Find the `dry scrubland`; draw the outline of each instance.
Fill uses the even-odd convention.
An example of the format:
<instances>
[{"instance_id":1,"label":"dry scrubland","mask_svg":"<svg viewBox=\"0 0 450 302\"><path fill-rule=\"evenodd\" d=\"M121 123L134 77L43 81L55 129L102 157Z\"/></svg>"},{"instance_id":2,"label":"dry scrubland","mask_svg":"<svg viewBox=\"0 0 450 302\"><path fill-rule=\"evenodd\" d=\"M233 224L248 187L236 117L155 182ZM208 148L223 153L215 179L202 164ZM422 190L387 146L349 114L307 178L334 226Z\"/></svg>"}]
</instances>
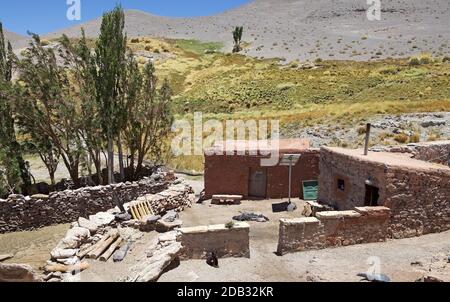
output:
<instances>
[{"instance_id":1,"label":"dry scrubland","mask_svg":"<svg viewBox=\"0 0 450 302\"><path fill-rule=\"evenodd\" d=\"M435 57L426 53L419 53L415 56L401 59L387 59L367 62L318 60L314 62L305 62L295 61L287 63L279 59L260 59L238 54L231 54L224 51L222 43L191 40L180 40L144 37L130 38L129 45L142 65L148 61L154 60L159 78L169 78L175 94L174 101L174 109L178 118L192 119L194 112L202 111L205 119L217 119L221 121L232 119L277 119L281 121L282 137L294 137L305 134L299 130L321 125L330 133L337 130L354 129L362 136L364 123L375 116L394 115L425 112L450 112L450 56ZM420 139L420 133L407 136L401 133L396 134L385 132L378 135L379 139L372 143L391 144L411 142L422 140L432 140L432 134ZM171 159L171 165L175 168L202 171L203 159L200 155ZM359 138L345 138L331 144L349 147L358 145ZM434 134L436 139L447 139L447 132Z\"/></svg>"},{"instance_id":2,"label":"dry scrubland","mask_svg":"<svg viewBox=\"0 0 450 302\"><path fill-rule=\"evenodd\" d=\"M205 119L213 118L223 121L230 119L277 119L281 121L282 135L288 137L295 137L300 129L317 125L334 125L339 128L360 128L372 116L424 112L450 112L450 57L433 57L428 54L418 54L412 58L396 59L388 59L368 62L346 61L327 61L317 60L314 64L295 61L287 65L278 59L258 59L245 56L212 51L221 47L216 43L206 43L190 40L156 40L148 38L133 39L132 47L138 52L157 49L157 69L161 77L168 77L171 81L176 95L174 104L178 117L192 118L192 114L197 111L203 112ZM178 157L171 162L177 168L202 170L202 157ZM407 137L406 142L401 134L381 133L379 143L404 143L415 139ZM355 143L348 141L348 147ZM437 138L447 138L436 134Z\"/></svg>"}]
</instances>

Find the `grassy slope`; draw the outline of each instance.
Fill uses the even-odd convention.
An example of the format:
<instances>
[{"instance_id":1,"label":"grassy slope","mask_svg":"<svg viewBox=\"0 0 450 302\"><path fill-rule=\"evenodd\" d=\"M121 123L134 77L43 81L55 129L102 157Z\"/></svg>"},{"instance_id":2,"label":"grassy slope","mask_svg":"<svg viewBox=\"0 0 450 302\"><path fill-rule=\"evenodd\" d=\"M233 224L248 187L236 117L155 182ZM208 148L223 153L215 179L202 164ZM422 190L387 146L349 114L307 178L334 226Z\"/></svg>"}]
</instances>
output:
<instances>
[{"instance_id":1,"label":"grassy slope","mask_svg":"<svg viewBox=\"0 0 450 302\"><path fill-rule=\"evenodd\" d=\"M130 40L129 46L135 52L155 55L157 72L160 78L169 77L175 93L174 108L179 117L192 118L192 112L202 111L205 118L213 118L223 121L230 119L280 119L282 128L289 129L326 123L356 124L375 114L395 114L415 112L450 111L450 62L439 59L432 63L415 66L410 66L407 59L388 60L369 62L339 61L327 61L316 63L316 69L303 69L298 61L285 66L279 59L258 59L218 52L223 46L217 43L204 43L192 40L179 40L140 38ZM173 159L171 163L176 168L201 170L203 158L193 157ZM140 63L145 63L145 59L141 58Z\"/></svg>"}]
</instances>

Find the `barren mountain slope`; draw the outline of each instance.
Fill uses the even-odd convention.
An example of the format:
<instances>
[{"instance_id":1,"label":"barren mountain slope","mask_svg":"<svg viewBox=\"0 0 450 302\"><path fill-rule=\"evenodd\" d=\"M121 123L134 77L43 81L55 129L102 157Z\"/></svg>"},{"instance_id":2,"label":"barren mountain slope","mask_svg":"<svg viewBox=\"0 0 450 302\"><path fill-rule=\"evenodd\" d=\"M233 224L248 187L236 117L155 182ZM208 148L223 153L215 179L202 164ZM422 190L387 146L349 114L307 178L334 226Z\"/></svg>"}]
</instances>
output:
<instances>
[{"instance_id":1,"label":"barren mountain slope","mask_svg":"<svg viewBox=\"0 0 450 302\"><path fill-rule=\"evenodd\" d=\"M20 35L13 32L8 31L4 29L4 33L5 37L6 40L11 42L13 45L17 42L21 40L25 39L25 37Z\"/></svg>"},{"instance_id":2,"label":"barren mountain slope","mask_svg":"<svg viewBox=\"0 0 450 302\"><path fill-rule=\"evenodd\" d=\"M450 51L450 34L448 30L450 23L450 4L448 0L382 0L381 21L368 21L366 13L368 6L365 0L256 0L251 3L215 16L191 18L172 18L156 16L133 10L126 11L126 30L130 37L145 36L192 39L223 42L227 51L231 50L232 44L231 32L234 26L244 25L244 41L250 43L246 51L249 55L261 57L283 57L288 60L321 58L326 59L346 59L363 60L390 57L404 57L424 51L437 55L447 55ZM88 36L96 37L99 31L100 18L83 24ZM52 39L65 33L71 36L79 36L81 25L47 35Z\"/></svg>"}]
</instances>

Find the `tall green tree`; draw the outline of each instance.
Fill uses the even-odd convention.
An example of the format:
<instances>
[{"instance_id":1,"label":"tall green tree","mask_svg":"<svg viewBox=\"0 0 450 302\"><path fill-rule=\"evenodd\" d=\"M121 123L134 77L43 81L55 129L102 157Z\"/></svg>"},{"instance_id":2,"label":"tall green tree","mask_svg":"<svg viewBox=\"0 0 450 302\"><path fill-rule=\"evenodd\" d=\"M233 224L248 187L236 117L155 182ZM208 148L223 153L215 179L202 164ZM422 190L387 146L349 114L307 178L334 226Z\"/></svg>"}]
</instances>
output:
<instances>
[{"instance_id":1,"label":"tall green tree","mask_svg":"<svg viewBox=\"0 0 450 302\"><path fill-rule=\"evenodd\" d=\"M104 149L105 136L103 136L99 112L96 100L96 82L93 75L96 73L96 68L93 55L86 39L84 30L82 28L81 35L81 39L75 42L71 41L65 34L61 39L63 50L60 55L64 60L66 66L70 66L69 72L74 95L82 118L78 127L80 136L85 146L88 159L86 163L88 170L90 170L90 162L94 164L96 172L98 183L103 185L103 179L101 155Z\"/></svg>"},{"instance_id":2,"label":"tall green tree","mask_svg":"<svg viewBox=\"0 0 450 302\"><path fill-rule=\"evenodd\" d=\"M14 109L17 116L17 121L21 128L32 134L31 137L36 139L44 137L50 141L53 146L57 148L75 186L80 187L79 172L80 158L83 151L83 145L79 135L80 119L83 118L78 110L70 80L66 67L57 62L59 58L52 47L45 47L37 35L33 35L33 39L23 58L18 64L19 74L20 92L16 97ZM46 141L38 141L36 145L46 145Z\"/></svg>"},{"instance_id":3,"label":"tall green tree","mask_svg":"<svg viewBox=\"0 0 450 302\"><path fill-rule=\"evenodd\" d=\"M135 60L132 57L129 61L128 70L127 99L128 122L126 132L126 140L130 151L131 161L131 167L133 171L133 178L137 179L141 176L144 160L146 157L150 159L154 162L159 162L165 152L164 148L173 122L173 116L171 108L172 91L167 80L164 81L160 89L157 89L157 79L154 66L151 62L147 63L141 72Z\"/></svg>"},{"instance_id":4,"label":"tall green tree","mask_svg":"<svg viewBox=\"0 0 450 302\"><path fill-rule=\"evenodd\" d=\"M1 158L0 163L4 168L4 178L8 183L9 188L13 188L17 191L21 191L26 194L31 186L31 178L26 164L23 158L21 147L16 138L14 117L11 108L11 96L14 92L12 83L11 83L13 72L13 65L16 58L13 52L11 44L5 42L2 23L0 21L0 147L3 151L3 155Z\"/></svg>"},{"instance_id":5,"label":"tall green tree","mask_svg":"<svg viewBox=\"0 0 450 302\"><path fill-rule=\"evenodd\" d=\"M108 169L108 183L114 183L114 141L120 138L121 126L123 125L121 111L123 110L122 101L122 89L121 85L122 79L126 65L126 44L127 38L124 32L125 16L122 8L118 5L114 10L103 15L99 38L96 43L94 60L96 67L94 71L94 75L96 86L96 99L103 132L107 139Z\"/></svg>"},{"instance_id":6,"label":"tall green tree","mask_svg":"<svg viewBox=\"0 0 450 302\"><path fill-rule=\"evenodd\" d=\"M239 52L242 50L241 46L241 42L243 34L243 27L241 26L236 26L233 32L233 36L234 44L233 53Z\"/></svg>"}]
</instances>

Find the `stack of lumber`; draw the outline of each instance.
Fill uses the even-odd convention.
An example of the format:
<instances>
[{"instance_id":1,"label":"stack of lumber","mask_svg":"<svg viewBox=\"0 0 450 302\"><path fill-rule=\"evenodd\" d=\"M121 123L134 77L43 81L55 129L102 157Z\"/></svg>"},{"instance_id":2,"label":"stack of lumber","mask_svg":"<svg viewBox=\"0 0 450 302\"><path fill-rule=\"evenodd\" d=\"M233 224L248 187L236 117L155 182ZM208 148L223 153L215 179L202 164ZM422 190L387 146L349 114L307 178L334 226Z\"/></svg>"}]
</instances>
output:
<instances>
[{"instance_id":1,"label":"stack of lumber","mask_svg":"<svg viewBox=\"0 0 450 302\"><path fill-rule=\"evenodd\" d=\"M122 245L123 239L119 234L118 230L112 230L104 235L98 242L79 251L76 255L81 259L85 258L92 259L98 259L105 262L109 259L116 250Z\"/></svg>"}]
</instances>

